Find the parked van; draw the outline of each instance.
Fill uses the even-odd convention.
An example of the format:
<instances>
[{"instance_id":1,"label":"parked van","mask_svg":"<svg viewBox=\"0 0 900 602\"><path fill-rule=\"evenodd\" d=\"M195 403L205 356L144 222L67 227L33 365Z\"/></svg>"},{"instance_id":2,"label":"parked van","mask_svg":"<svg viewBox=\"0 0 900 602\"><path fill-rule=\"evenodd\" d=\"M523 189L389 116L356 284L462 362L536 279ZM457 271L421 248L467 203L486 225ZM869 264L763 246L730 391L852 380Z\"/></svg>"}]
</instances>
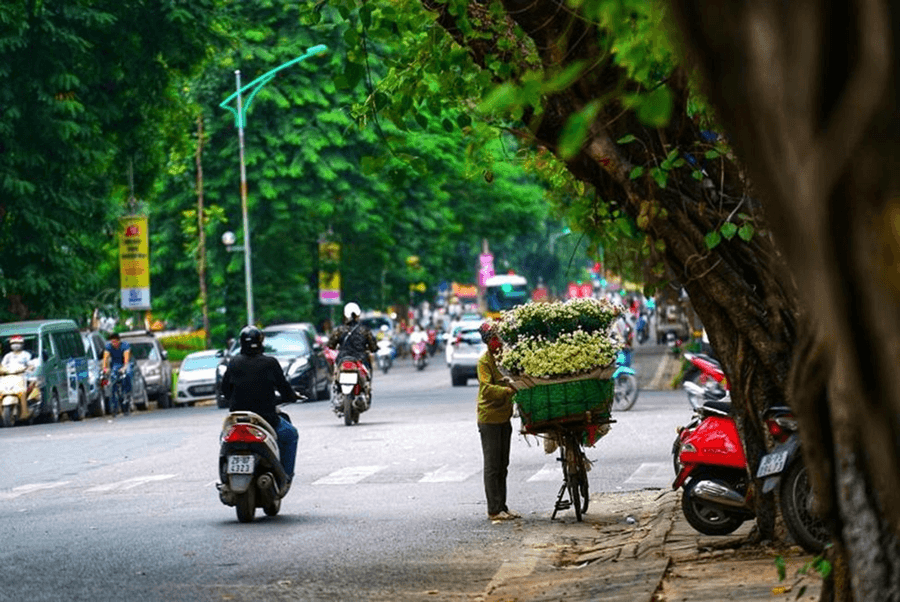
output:
<instances>
[{"instance_id":1,"label":"parked van","mask_svg":"<svg viewBox=\"0 0 900 602\"><path fill-rule=\"evenodd\" d=\"M80 332L73 320L35 320L0 324L0 346L3 356L10 351L9 339L16 334L24 338L24 349L30 352L36 366L34 370L41 396L41 414L52 422L56 422L62 413L66 413L74 420L84 419L88 409L88 361Z\"/></svg>"}]
</instances>

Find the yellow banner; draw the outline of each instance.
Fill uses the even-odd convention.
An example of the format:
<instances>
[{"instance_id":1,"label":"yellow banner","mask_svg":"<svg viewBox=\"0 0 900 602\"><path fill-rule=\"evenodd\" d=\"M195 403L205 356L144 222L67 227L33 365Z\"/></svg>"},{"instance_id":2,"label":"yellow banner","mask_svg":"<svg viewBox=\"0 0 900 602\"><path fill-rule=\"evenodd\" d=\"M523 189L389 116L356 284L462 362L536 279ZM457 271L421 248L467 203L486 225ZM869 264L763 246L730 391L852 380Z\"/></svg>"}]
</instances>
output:
<instances>
[{"instance_id":1,"label":"yellow banner","mask_svg":"<svg viewBox=\"0 0 900 602\"><path fill-rule=\"evenodd\" d=\"M131 216L120 219L119 238L120 272L121 303L122 309L145 310L150 309L149 235L146 217Z\"/></svg>"},{"instance_id":2,"label":"yellow banner","mask_svg":"<svg viewBox=\"0 0 900 602\"><path fill-rule=\"evenodd\" d=\"M341 283L339 267L340 259L340 244L335 242L319 242L319 260L320 264L319 279L319 302L324 305L337 305L341 303Z\"/></svg>"}]
</instances>

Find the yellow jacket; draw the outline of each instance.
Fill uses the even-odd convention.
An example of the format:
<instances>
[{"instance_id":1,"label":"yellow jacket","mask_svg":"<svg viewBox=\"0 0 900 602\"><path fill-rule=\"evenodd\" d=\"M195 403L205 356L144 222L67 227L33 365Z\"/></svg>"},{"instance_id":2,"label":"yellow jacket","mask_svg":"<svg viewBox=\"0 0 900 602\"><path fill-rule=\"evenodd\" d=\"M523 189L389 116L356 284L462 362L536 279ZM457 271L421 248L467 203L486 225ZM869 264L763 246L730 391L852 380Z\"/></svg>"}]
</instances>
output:
<instances>
[{"instance_id":1,"label":"yellow jacket","mask_svg":"<svg viewBox=\"0 0 900 602\"><path fill-rule=\"evenodd\" d=\"M503 383L503 377L497 367L493 356L489 351L485 351L479 359L477 366L477 372L479 384L479 389L477 405L478 424L494 424L503 423L511 419L513 411L512 400L515 390Z\"/></svg>"}]
</instances>

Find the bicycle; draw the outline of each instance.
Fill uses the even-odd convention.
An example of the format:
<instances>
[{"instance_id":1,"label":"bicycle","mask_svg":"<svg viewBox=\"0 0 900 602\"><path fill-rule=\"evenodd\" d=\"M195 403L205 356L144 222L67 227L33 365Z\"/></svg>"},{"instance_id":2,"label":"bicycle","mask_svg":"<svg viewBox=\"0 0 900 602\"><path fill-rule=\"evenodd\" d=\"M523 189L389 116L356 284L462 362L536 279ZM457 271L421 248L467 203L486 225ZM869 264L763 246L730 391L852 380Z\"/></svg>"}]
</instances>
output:
<instances>
[{"instance_id":1,"label":"bicycle","mask_svg":"<svg viewBox=\"0 0 900 602\"><path fill-rule=\"evenodd\" d=\"M558 511L574 508L576 520L580 522L589 505L589 483L587 473L591 462L586 457L581 446L581 437L582 433L566 430L558 436L557 444L559 449L559 456L557 460L562 464L563 483L560 488L551 519L554 520ZM564 501L563 497L568 492L568 499Z\"/></svg>"},{"instance_id":2,"label":"bicycle","mask_svg":"<svg viewBox=\"0 0 900 602\"><path fill-rule=\"evenodd\" d=\"M592 464L583 451L583 441L590 432L589 444L605 435L614 420L607 419L600 422L594 421L589 414L584 417L558 419L540 426L540 436L555 442L559 452L557 460L562 466L563 482L559 490L551 520L555 519L558 512L563 510L574 509L577 522L581 521L589 506L589 482L587 474Z\"/></svg>"},{"instance_id":3,"label":"bicycle","mask_svg":"<svg viewBox=\"0 0 900 602\"><path fill-rule=\"evenodd\" d=\"M117 414L120 408L124 415L129 415L131 410L131 393L124 393L125 375L121 370L112 370L106 376L108 382L111 387L110 404L110 413L113 417Z\"/></svg>"}]
</instances>

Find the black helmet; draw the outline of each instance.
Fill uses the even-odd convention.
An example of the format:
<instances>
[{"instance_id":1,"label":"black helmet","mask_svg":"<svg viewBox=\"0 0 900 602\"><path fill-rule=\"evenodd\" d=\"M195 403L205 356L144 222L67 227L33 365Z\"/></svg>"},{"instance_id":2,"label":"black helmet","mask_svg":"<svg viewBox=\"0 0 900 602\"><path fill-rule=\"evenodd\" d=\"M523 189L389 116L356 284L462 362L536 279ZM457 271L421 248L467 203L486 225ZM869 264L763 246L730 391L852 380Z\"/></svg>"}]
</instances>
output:
<instances>
[{"instance_id":1,"label":"black helmet","mask_svg":"<svg viewBox=\"0 0 900 602\"><path fill-rule=\"evenodd\" d=\"M253 326L246 326L241 331L239 336L241 351L241 353L248 354L261 353L263 349L263 343L264 335L259 329Z\"/></svg>"}]
</instances>

